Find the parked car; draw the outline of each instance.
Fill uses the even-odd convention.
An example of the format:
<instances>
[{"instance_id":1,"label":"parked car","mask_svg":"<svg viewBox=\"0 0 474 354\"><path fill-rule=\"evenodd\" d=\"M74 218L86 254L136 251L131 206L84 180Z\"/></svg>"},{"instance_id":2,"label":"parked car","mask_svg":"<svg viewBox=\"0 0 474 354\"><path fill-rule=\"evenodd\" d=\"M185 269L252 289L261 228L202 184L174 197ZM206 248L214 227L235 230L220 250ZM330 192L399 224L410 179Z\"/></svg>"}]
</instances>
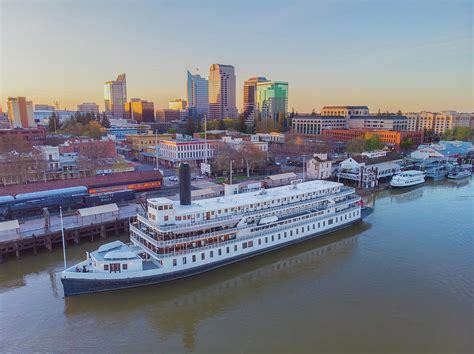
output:
<instances>
[{"instance_id":1,"label":"parked car","mask_svg":"<svg viewBox=\"0 0 474 354\"><path fill-rule=\"evenodd\" d=\"M169 179L169 181L176 182L178 182L178 178L175 176L170 176Z\"/></svg>"}]
</instances>

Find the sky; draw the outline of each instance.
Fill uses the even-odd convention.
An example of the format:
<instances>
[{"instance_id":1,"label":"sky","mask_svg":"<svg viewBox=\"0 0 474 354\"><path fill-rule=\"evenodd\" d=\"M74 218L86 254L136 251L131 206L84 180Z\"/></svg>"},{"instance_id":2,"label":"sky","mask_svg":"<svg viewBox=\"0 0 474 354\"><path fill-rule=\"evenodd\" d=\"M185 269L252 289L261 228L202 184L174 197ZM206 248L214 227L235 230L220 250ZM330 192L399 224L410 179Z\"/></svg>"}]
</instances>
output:
<instances>
[{"instance_id":1,"label":"sky","mask_svg":"<svg viewBox=\"0 0 474 354\"><path fill-rule=\"evenodd\" d=\"M265 76L271 80L289 81L289 108L299 112L319 111L323 105L368 105L372 112L383 111L455 110L460 111L473 111L473 1L469 0L390 0L325 0L277 0L249 1L181 0L129 1L97 0L0 0L0 99L4 108L8 96L24 96L36 103L60 102L60 107L75 110L78 103L97 102L103 110L103 84L124 71L127 75L128 98L136 97L156 102L154 107L166 107L169 100L185 97L186 69L207 77L211 63L232 64L235 68L237 79L237 106L241 110L243 81L252 76Z\"/></svg>"}]
</instances>

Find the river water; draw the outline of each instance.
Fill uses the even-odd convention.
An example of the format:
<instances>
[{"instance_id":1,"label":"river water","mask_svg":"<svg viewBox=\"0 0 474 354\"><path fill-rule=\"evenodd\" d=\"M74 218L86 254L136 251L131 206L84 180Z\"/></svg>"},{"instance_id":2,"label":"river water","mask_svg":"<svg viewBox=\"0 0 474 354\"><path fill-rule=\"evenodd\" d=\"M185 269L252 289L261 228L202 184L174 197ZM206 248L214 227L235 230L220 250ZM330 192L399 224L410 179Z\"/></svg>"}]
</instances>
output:
<instances>
[{"instance_id":1,"label":"river water","mask_svg":"<svg viewBox=\"0 0 474 354\"><path fill-rule=\"evenodd\" d=\"M474 181L454 182L445 181L410 190L381 192L371 198L376 210L366 220L351 228L192 278L154 286L74 297L64 299L58 273L62 267L62 252L58 249L51 253L44 252L36 256L27 256L20 260L10 259L0 266L0 352L133 352L266 353L363 352L406 353L472 353L474 349L473 339L474 263ZM72 263L83 258L86 250L98 248L99 243L86 243L68 250L68 261Z\"/></svg>"}]
</instances>

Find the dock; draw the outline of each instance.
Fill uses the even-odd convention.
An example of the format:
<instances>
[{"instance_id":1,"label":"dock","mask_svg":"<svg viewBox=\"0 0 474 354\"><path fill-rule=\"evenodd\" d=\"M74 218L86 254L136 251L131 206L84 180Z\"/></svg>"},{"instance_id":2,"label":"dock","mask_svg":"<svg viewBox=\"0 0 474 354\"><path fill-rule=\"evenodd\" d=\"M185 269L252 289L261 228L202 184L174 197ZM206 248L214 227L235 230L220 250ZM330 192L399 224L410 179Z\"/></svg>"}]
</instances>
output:
<instances>
[{"instance_id":1,"label":"dock","mask_svg":"<svg viewBox=\"0 0 474 354\"><path fill-rule=\"evenodd\" d=\"M15 258L20 259L22 255L35 255L41 250L53 251L54 248L62 248L62 243L61 222L58 215L50 216L49 225L46 225L44 218L39 218L29 219L17 224L19 227L0 232L0 263L3 263L5 259L11 256ZM83 240L92 241L111 237L118 238L121 233L128 232L130 222L134 222L141 207L137 204L130 204L119 208L118 212L89 215L83 218L77 213L63 217L64 231L66 246L78 244Z\"/></svg>"}]
</instances>

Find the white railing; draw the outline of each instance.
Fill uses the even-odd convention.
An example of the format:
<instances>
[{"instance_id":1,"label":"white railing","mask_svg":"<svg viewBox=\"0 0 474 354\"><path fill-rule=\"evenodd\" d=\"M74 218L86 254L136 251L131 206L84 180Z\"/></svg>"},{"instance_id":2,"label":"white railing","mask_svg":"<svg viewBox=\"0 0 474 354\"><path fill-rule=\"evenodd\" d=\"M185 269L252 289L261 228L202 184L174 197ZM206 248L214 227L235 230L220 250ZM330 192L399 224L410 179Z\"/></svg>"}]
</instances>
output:
<instances>
[{"instance_id":1,"label":"white railing","mask_svg":"<svg viewBox=\"0 0 474 354\"><path fill-rule=\"evenodd\" d=\"M263 215L266 213L274 213L275 210L314 203L326 200L328 198L334 199L335 198L355 193L355 189L350 187L341 187L341 191L339 193L331 194L326 194L317 198L304 200L297 202L284 204L268 208L251 211L235 211L233 214L215 218L211 220L196 221L189 223L183 223L166 226L160 225L150 220L141 214L139 214L138 219L145 223L150 225L155 228L160 232L166 231L170 231L178 229L181 231L187 228L194 228L215 223L220 223L224 221L238 221L242 218L257 215Z\"/></svg>"},{"instance_id":2,"label":"white railing","mask_svg":"<svg viewBox=\"0 0 474 354\"><path fill-rule=\"evenodd\" d=\"M142 234L146 234L148 238L152 239L154 244L158 247L164 247L172 245L178 242L189 242L205 238L208 238L216 236L223 236L230 232L235 232L252 226L245 224L244 225L227 229L213 232L209 233L204 233L200 235L185 237L178 237L173 239L162 241L156 240L149 236L146 232L135 226L132 224L130 224L131 229L138 231ZM331 208L334 207L336 208L342 205L345 205L351 202L355 202L360 201L360 196L356 196L342 201L335 204L330 205ZM293 214L296 214L300 211L296 210L289 210L278 215L280 217ZM327 206L324 208L318 208L318 211L328 210ZM262 225L256 225L253 227L264 226Z\"/></svg>"},{"instance_id":3,"label":"white railing","mask_svg":"<svg viewBox=\"0 0 474 354\"><path fill-rule=\"evenodd\" d=\"M352 211L361 210L360 206L349 208L343 211L332 214L328 214L318 217L310 219L305 219L294 223L285 227L278 227L266 229L244 237L238 237L234 239L226 241L204 246L198 247L191 249L183 250L172 252L165 254L158 254L152 251L144 245L142 246L153 253L154 258L167 258L172 257L198 252L212 248L216 248L233 244L237 242L241 242L249 239L253 239L264 233L269 234L270 231L273 235L275 232L287 230L291 228L299 226L302 224L307 224L310 220L316 222L320 220L338 216ZM135 239L136 242L142 244L139 240Z\"/></svg>"}]
</instances>

